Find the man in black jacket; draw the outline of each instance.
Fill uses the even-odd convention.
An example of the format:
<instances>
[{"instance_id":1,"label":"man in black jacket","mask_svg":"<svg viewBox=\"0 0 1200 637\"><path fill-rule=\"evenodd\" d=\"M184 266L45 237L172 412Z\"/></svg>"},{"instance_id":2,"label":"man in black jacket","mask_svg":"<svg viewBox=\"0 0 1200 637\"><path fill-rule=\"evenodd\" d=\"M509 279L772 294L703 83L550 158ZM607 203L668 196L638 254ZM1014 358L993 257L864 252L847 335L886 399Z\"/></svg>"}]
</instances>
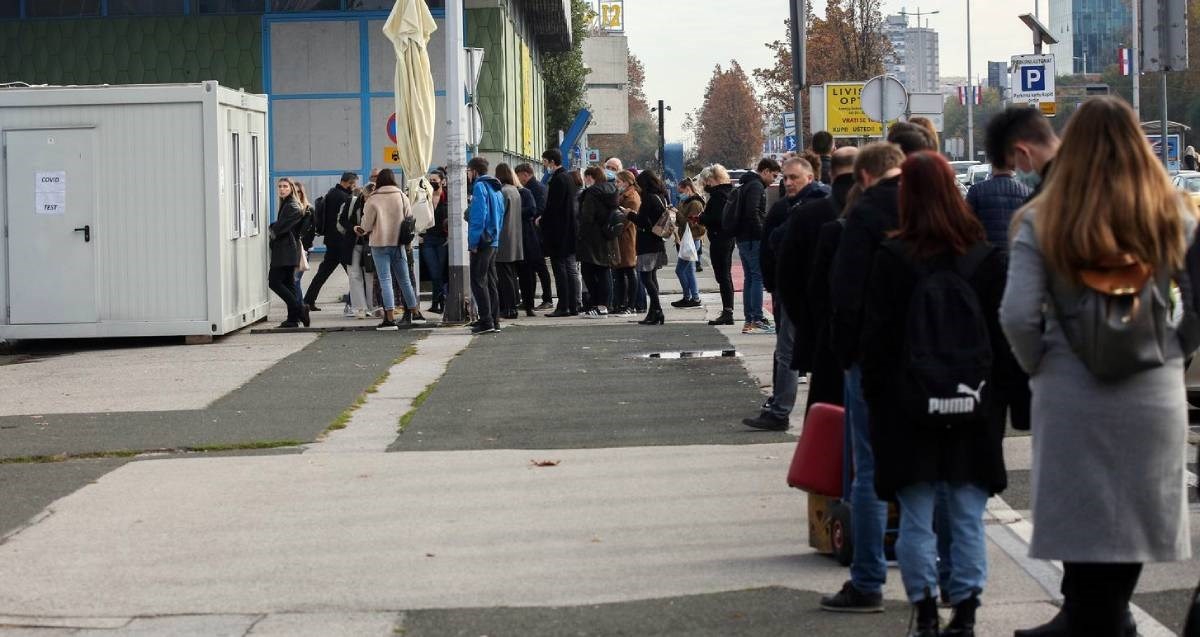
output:
<instances>
[{"instance_id":1,"label":"man in black jacket","mask_svg":"<svg viewBox=\"0 0 1200 637\"><path fill-rule=\"evenodd\" d=\"M807 288L821 228L841 215L848 194L854 183L853 166L858 154L856 146L839 147L832 155L830 168L833 182L830 196L800 205L792 210L790 219L779 231L783 236L777 249L776 264L776 295L778 303L783 306L795 329L794 349L791 358L791 367L802 375L814 371L812 364L820 326L813 320Z\"/></svg>"},{"instance_id":2,"label":"man in black jacket","mask_svg":"<svg viewBox=\"0 0 1200 637\"><path fill-rule=\"evenodd\" d=\"M814 181L813 166L805 159L794 157L784 161L782 168L784 196L773 204L764 222L760 267L764 276L764 288L773 294L773 309L776 331L772 393L757 417L743 419L743 425L759 429L781 431L789 429L789 418L795 403L799 380L797 373L792 369L791 358L795 333L794 326L783 306L774 296L775 284L775 249L782 229L787 223L792 211L798 205L825 197L829 191L819 182Z\"/></svg>"},{"instance_id":3,"label":"man in black jacket","mask_svg":"<svg viewBox=\"0 0 1200 637\"><path fill-rule=\"evenodd\" d=\"M1005 150L1005 129L1004 114L999 114L989 122L986 134L987 153L991 164L992 175L989 179L971 186L966 197L968 205L984 226L988 241L1000 251L1007 253L1008 249L1009 228L1013 215L1028 199L1032 191L1029 187L1015 180L1012 169L1007 163L1007 154Z\"/></svg>"},{"instance_id":4,"label":"man in black jacket","mask_svg":"<svg viewBox=\"0 0 1200 637\"><path fill-rule=\"evenodd\" d=\"M558 149L549 149L542 154L544 168L551 174L547 190L545 210L540 218L544 253L550 258L554 273L558 302L554 312L546 315L552 317L574 316L580 314L578 265L575 257L577 226L576 213L578 189L572 177L562 165L562 155Z\"/></svg>"},{"instance_id":5,"label":"man in black jacket","mask_svg":"<svg viewBox=\"0 0 1200 637\"><path fill-rule=\"evenodd\" d=\"M359 177L353 172L345 172L338 183L323 198L321 209L317 213L317 224L314 229L316 233L324 237L326 251L304 297L304 302L311 311L320 311L315 302L324 284L332 273L339 265L344 268L349 265L352 254L352 247L347 247L346 237L338 230L337 219L342 207L349 204L352 198L352 193Z\"/></svg>"},{"instance_id":6,"label":"man in black jacket","mask_svg":"<svg viewBox=\"0 0 1200 637\"><path fill-rule=\"evenodd\" d=\"M763 315L763 284L760 257L766 209L766 188L773 183L781 171L781 166L772 158L763 158L758 164L755 172L743 174L733 198L735 208L726 211L722 225L727 233L736 236L737 246L744 273L743 292L744 334L761 333L773 333L773 328Z\"/></svg>"},{"instance_id":7,"label":"man in black jacket","mask_svg":"<svg viewBox=\"0 0 1200 637\"><path fill-rule=\"evenodd\" d=\"M539 229L535 234L537 242L536 251L530 251L531 243L527 242L525 251L526 257L525 267L531 270L540 282L542 289L542 303L533 309L540 310L553 309L553 294L551 290L551 280L549 270L546 264L544 252L542 248L542 234ZM547 194L546 186L534 176L534 169L529 163L521 163L514 169L518 179L534 198L536 208L535 227L545 210Z\"/></svg>"},{"instance_id":8,"label":"man in black jacket","mask_svg":"<svg viewBox=\"0 0 1200 637\"><path fill-rule=\"evenodd\" d=\"M900 168L905 156L896 144L877 142L864 146L855 162L854 171L864 190L850 211L834 261L831 279L831 301L833 313L834 349L846 372L846 425L849 429L854 473L850 494L852 544L854 548L849 580L838 593L821 599L821 609L838 612L882 612L882 587L886 580L887 568L883 545L888 506L876 496L874 485L874 456L870 441L869 416L862 390L858 348L866 283L876 250L888 233L898 227L898 197Z\"/></svg>"}]
</instances>

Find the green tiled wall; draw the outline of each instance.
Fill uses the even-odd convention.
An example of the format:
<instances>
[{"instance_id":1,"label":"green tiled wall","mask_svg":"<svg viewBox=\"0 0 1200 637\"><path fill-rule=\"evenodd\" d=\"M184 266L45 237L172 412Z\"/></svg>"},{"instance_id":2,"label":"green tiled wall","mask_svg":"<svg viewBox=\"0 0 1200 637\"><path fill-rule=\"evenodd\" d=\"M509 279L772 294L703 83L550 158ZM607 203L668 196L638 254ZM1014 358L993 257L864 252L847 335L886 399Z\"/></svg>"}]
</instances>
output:
<instances>
[{"instance_id":1,"label":"green tiled wall","mask_svg":"<svg viewBox=\"0 0 1200 637\"><path fill-rule=\"evenodd\" d=\"M545 148L544 103L544 84L536 54L533 59L532 84L528 91L532 104L533 116L531 152L525 153L522 119L523 82L521 68L521 40L513 26L511 18L500 8L467 10L466 46L486 49L477 89L477 97L485 130L479 147L483 150L538 157Z\"/></svg>"},{"instance_id":2,"label":"green tiled wall","mask_svg":"<svg viewBox=\"0 0 1200 637\"><path fill-rule=\"evenodd\" d=\"M190 17L148 17L144 18L17 21L0 21L0 82L23 81L32 84L87 84L172 83L217 80L224 86L261 94L263 87L261 20L259 16L194 16Z\"/></svg>"}]
</instances>

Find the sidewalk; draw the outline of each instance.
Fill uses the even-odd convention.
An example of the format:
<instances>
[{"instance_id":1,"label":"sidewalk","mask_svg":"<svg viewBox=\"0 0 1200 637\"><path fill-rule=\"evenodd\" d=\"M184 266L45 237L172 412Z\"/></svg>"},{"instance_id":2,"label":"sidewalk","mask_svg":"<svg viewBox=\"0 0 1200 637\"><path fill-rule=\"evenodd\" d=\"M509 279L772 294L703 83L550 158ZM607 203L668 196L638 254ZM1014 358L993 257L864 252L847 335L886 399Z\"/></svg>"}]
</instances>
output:
<instances>
[{"instance_id":1,"label":"sidewalk","mask_svg":"<svg viewBox=\"0 0 1200 637\"><path fill-rule=\"evenodd\" d=\"M847 570L807 547L807 498L784 484L800 420L789 433L753 432L741 426L769 389L774 338L703 324L720 309L708 269L701 277L705 309L667 311L667 326L643 327L622 319L523 319L507 323L502 333L471 338L463 328L321 335L240 335L217 343L226 359L239 360L238 347L260 359L236 375L237 389L223 385L189 399L193 420L174 422L169 411L130 412L93 429L92 445L112 446L123 440L122 422L153 417L163 441L238 433L210 416L240 412L239 427L289 426L298 443L279 452L228 457L197 454L0 465L0 488L17 494L49 472L78 473L75 488L30 495L47 499L0 541L0 636L265 635L756 635L903 635L910 618L896 568L889 569L886 614L839 616L817 610L819 596L839 589ZM1026 559L1029 438L1006 440L1014 500L992 499L987 517L990 573L978 634L997 637L1051 618L1057 582L1053 565ZM1148 566L1137 600L1141 635L1166 635L1183 608L1181 598L1194 583L1196 563ZM738 357L653 359L646 353L736 349ZM124 381L94 369L95 402ZM5 365L0 380L29 386L39 377ZM203 377L212 360L194 355L180 378ZM138 357L134 352L108 357L113 376ZM333 312L340 289L332 278L321 300ZM64 422L93 422L99 414L71 413L54 416ZM29 408L14 403L9 418L30 420ZM0 417L0 447L13 434ZM107 405L80 400L78 410ZM277 338L272 355L259 347ZM81 354L63 354L65 368Z\"/></svg>"}]
</instances>

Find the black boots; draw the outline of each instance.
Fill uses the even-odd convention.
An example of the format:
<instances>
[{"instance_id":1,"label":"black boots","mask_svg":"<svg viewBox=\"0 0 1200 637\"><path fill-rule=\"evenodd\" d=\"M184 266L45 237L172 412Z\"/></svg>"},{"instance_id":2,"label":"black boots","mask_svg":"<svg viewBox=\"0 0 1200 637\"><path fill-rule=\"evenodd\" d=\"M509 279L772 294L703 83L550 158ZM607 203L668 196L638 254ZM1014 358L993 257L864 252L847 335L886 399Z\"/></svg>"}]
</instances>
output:
<instances>
[{"instance_id":1,"label":"black boots","mask_svg":"<svg viewBox=\"0 0 1200 637\"><path fill-rule=\"evenodd\" d=\"M1013 637L1070 637L1070 632L1068 626L1068 617L1065 611L1061 611L1049 622L1033 628L1016 630ZM1127 611L1125 615L1123 630L1122 634L1126 637L1137 637L1136 623L1131 612Z\"/></svg>"},{"instance_id":2,"label":"black boots","mask_svg":"<svg viewBox=\"0 0 1200 637\"><path fill-rule=\"evenodd\" d=\"M663 325L665 322L665 317L662 309L656 310L651 309L643 321L639 321L639 324L644 325Z\"/></svg>"},{"instance_id":3,"label":"black boots","mask_svg":"<svg viewBox=\"0 0 1200 637\"><path fill-rule=\"evenodd\" d=\"M406 308L403 315L400 320L396 322L398 326L403 327L411 327L413 320L413 310Z\"/></svg>"},{"instance_id":4,"label":"black boots","mask_svg":"<svg viewBox=\"0 0 1200 637\"><path fill-rule=\"evenodd\" d=\"M972 596L954 605L953 614L949 624L940 633L941 637L974 637L975 615L980 603L976 595Z\"/></svg>"},{"instance_id":5,"label":"black boots","mask_svg":"<svg viewBox=\"0 0 1200 637\"><path fill-rule=\"evenodd\" d=\"M716 319L708 321L709 325L734 325L733 313L733 309L724 309Z\"/></svg>"},{"instance_id":6,"label":"black boots","mask_svg":"<svg viewBox=\"0 0 1200 637\"><path fill-rule=\"evenodd\" d=\"M910 637L939 637L939 625L940 621L936 599L927 593L924 599L913 604L913 613L915 617L915 627L910 633ZM910 629L913 623L910 619Z\"/></svg>"}]
</instances>

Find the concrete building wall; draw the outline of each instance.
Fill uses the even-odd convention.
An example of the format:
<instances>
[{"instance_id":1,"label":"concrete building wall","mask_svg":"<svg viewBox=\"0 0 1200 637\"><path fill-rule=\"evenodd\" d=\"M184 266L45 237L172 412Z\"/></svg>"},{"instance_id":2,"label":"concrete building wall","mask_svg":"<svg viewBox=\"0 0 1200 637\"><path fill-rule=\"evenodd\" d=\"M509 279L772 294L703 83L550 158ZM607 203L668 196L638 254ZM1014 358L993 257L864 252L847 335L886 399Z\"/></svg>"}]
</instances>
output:
<instances>
[{"instance_id":1,"label":"concrete building wall","mask_svg":"<svg viewBox=\"0 0 1200 637\"><path fill-rule=\"evenodd\" d=\"M467 9L466 45L485 49L476 98L483 122L483 133L479 151L494 164L503 161L513 164L537 159L546 146L544 99L544 82L542 78L540 57L532 45L533 37L523 26L525 22L512 5L505 3L499 6Z\"/></svg>"},{"instance_id":2,"label":"concrete building wall","mask_svg":"<svg viewBox=\"0 0 1200 637\"><path fill-rule=\"evenodd\" d=\"M937 32L928 28L909 28L906 32L906 51L905 68L907 81L905 83L910 92L937 92L939 81L940 68L938 38Z\"/></svg>"},{"instance_id":3,"label":"concrete building wall","mask_svg":"<svg viewBox=\"0 0 1200 637\"><path fill-rule=\"evenodd\" d=\"M593 114L593 122L588 134L626 134L629 129L628 90L628 39L623 35L594 35L583 42L584 62L591 71L586 78L587 90L587 99Z\"/></svg>"}]
</instances>

